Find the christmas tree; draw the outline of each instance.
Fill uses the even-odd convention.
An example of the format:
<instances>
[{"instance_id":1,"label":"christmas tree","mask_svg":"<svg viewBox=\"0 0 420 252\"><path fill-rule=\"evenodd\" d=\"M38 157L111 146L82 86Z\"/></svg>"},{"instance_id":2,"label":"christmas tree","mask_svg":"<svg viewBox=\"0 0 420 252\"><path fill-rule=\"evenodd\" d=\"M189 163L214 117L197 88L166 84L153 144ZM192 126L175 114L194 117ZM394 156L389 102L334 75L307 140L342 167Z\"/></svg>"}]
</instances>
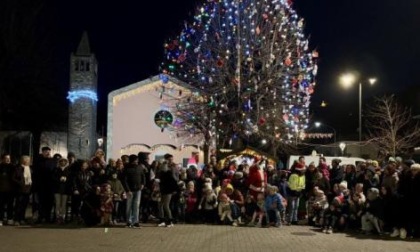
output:
<instances>
[{"instance_id":1,"label":"christmas tree","mask_svg":"<svg viewBox=\"0 0 420 252\"><path fill-rule=\"evenodd\" d=\"M303 31L303 20L299 18L288 0L221 0L219 1L208 1L196 9L195 15L191 22L186 22L179 36L174 39L169 39L165 46L165 59L161 66L163 79L172 76L186 83L192 91L188 98L176 101L176 118L172 127L181 136L185 131L189 135L202 134L207 144L214 144L220 147L227 147L238 139L255 146L259 143L269 143L272 148L276 149L280 146L294 144L307 127L310 99L315 87L315 78L317 70L316 60L318 56L316 51L311 52Z\"/></svg>"}]
</instances>

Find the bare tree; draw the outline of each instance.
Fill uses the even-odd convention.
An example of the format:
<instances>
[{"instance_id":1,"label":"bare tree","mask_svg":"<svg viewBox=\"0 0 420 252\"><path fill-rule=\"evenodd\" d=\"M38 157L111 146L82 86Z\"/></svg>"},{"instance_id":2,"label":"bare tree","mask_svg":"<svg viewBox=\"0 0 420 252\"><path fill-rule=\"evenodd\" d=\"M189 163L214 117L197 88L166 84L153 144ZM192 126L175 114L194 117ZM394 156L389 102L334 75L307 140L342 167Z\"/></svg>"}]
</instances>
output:
<instances>
[{"instance_id":1,"label":"bare tree","mask_svg":"<svg viewBox=\"0 0 420 252\"><path fill-rule=\"evenodd\" d=\"M413 119L411 109L400 104L397 100L394 95L389 96L376 97L373 104L368 107L367 118L367 123L369 142L375 143L379 148L383 152L394 156L406 153L408 151L417 145L420 139L420 130L419 123Z\"/></svg>"}]
</instances>

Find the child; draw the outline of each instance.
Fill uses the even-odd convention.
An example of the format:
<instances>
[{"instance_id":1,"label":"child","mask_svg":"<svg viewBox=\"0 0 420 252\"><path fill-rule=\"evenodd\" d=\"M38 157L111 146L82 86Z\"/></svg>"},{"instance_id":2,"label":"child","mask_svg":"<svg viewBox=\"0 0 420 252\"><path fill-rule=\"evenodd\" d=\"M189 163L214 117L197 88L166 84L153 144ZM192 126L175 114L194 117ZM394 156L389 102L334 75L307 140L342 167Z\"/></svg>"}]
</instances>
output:
<instances>
[{"instance_id":1,"label":"child","mask_svg":"<svg viewBox=\"0 0 420 252\"><path fill-rule=\"evenodd\" d=\"M160 180L156 178L155 178L152 184L151 201L150 200L151 215L148 217L151 219L155 219L158 214L159 210L158 207L161 200L160 185Z\"/></svg>"},{"instance_id":2,"label":"child","mask_svg":"<svg viewBox=\"0 0 420 252\"><path fill-rule=\"evenodd\" d=\"M178 217L179 221L184 223L185 221L186 200L185 193L186 189L186 185L184 181L180 181L178 182L179 192L179 197L177 207L178 205L178 211L179 215Z\"/></svg>"},{"instance_id":3,"label":"child","mask_svg":"<svg viewBox=\"0 0 420 252\"><path fill-rule=\"evenodd\" d=\"M102 184L100 198L101 196L101 205L100 209L101 213L101 225L111 225L112 221L112 214L114 206L113 205L113 193L111 189L111 185L106 183L107 184Z\"/></svg>"},{"instance_id":4,"label":"child","mask_svg":"<svg viewBox=\"0 0 420 252\"><path fill-rule=\"evenodd\" d=\"M226 217L229 221L231 221L229 222L235 224L237 223L233 222L231 207L229 197L224 193L222 193L219 198L218 211L221 223L224 223Z\"/></svg>"},{"instance_id":5,"label":"child","mask_svg":"<svg viewBox=\"0 0 420 252\"><path fill-rule=\"evenodd\" d=\"M250 222L255 211L257 207L254 197L252 195L248 194L246 198L245 205L242 209L242 212L245 218L246 222Z\"/></svg>"},{"instance_id":6,"label":"child","mask_svg":"<svg viewBox=\"0 0 420 252\"><path fill-rule=\"evenodd\" d=\"M322 225L323 221L324 212L328 207L328 203L327 198L324 192L317 187L314 187L314 199L312 203L312 210L313 218L312 220L316 226Z\"/></svg>"},{"instance_id":7,"label":"child","mask_svg":"<svg viewBox=\"0 0 420 252\"><path fill-rule=\"evenodd\" d=\"M379 190L376 188L370 188L367 195L368 197L368 202L367 200L365 211L361 218L361 222L362 230L365 234L369 234L371 231L375 229L375 230L379 235L383 234L379 223L383 220L383 202L379 195Z\"/></svg>"},{"instance_id":8,"label":"child","mask_svg":"<svg viewBox=\"0 0 420 252\"><path fill-rule=\"evenodd\" d=\"M349 215L348 216L348 227L351 229L360 230L361 226L361 217L363 213L364 207L365 209L366 198L363 191L363 185L362 183L358 183L355 185L355 189L352 195L350 195L348 202Z\"/></svg>"},{"instance_id":9,"label":"child","mask_svg":"<svg viewBox=\"0 0 420 252\"><path fill-rule=\"evenodd\" d=\"M263 193L260 193L257 195L256 208L252 216L252 219L248 226L253 226L262 227L262 221L265 214L265 210L264 208L265 202L265 198ZM258 216L258 222L255 226L255 222L257 218Z\"/></svg>"},{"instance_id":10,"label":"child","mask_svg":"<svg viewBox=\"0 0 420 252\"><path fill-rule=\"evenodd\" d=\"M285 208L283 204L283 200L281 195L278 193L278 189L277 187L269 184L267 188L268 194L265 199L265 207L266 213L267 223L272 224L276 227L281 227L281 219L280 214Z\"/></svg>"},{"instance_id":11,"label":"child","mask_svg":"<svg viewBox=\"0 0 420 252\"><path fill-rule=\"evenodd\" d=\"M335 228L338 221L340 217L341 211L341 206L344 200L344 196L342 195L334 198L332 202L329 206L325 211L322 225L323 229L323 232L327 234L332 234L333 232L333 228Z\"/></svg>"},{"instance_id":12,"label":"child","mask_svg":"<svg viewBox=\"0 0 420 252\"><path fill-rule=\"evenodd\" d=\"M197 198L197 194L195 190L195 186L194 181L189 181L187 184L187 189L184 193L185 203L186 207L185 212L185 222L189 223L193 223L197 221L197 204L198 200Z\"/></svg>"},{"instance_id":13,"label":"child","mask_svg":"<svg viewBox=\"0 0 420 252\"><path fill-rule=\"evenodd\" d=\"M123 186L121 182L117 177L117 173L116 171L112 171L110 172L111 176L107 183L111 186L111 190L114 194L113 197L113 209L112 214L113 224L117 224L118 215L119 209L119 207L122 201L123 195L125 192Z\"/></svg>"},{"instance_id":14,"label":"child","mask_svg":"<svg viewBox=\"0 0 420 252\"><path fill-rule=\"evenodd\" d=\"M215 212L217 205L217 197L212 188L211 184L207 183L205 183L203 189L203 195L201 198L198 208L200 211L203 207L204 214L203 212L204 218L204 222L207 223L214 223L215 219Z\"/></svg>"}]
</instances>

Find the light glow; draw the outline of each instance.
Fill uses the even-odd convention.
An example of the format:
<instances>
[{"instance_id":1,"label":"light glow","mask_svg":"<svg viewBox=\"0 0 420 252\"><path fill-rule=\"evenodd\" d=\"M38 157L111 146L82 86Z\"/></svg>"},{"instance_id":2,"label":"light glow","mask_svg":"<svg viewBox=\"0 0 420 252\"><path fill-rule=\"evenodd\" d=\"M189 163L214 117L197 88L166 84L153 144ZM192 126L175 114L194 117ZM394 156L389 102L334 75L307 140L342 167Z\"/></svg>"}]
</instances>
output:
<instances>
[{"instance_id":1,"label":"light glow","mask_svg":"<svg viewBox=\"0 0 420 252\"><path fill-rule=\"evenodd\" d=\"M90 99L94 101L98 101L97 94L96 92L89 90L77 90L75 91L69 91L68 94L67 99L71 101L73 103L77 100L82 98L86 98Z\"/></svg>"}]
</instances>

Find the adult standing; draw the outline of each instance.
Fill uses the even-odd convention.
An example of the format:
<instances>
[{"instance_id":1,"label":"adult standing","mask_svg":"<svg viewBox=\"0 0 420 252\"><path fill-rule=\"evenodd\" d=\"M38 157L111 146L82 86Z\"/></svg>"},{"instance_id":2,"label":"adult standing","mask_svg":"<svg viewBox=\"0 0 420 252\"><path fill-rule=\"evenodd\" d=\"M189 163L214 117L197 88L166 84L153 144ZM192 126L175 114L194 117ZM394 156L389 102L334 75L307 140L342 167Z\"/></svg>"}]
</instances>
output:
<instances>
[{"instance_id":1,"label":"adult standing","mask_svg":"<svg viewBox=\"0 0 420 252\"><path fill-rule=\"evenodd\" d=\"M288 225L293 224L298 225L298 216L299 202L303 192L304 192L306 183L305 178L305 167L300 163L298 163L295 168L294 172L290 176L288 182L289 189L288 194Z\"/></svg>"},{"instance_id":2,"label":"adult standing","mask_svg":"<svg viewBox=\"0 0 420 252\"><path fill-rule=\"evenodd\" d=\"M172 210L171 212L170 204L172 196L178 191L178 186L177 182L173 176L171 169L167 168L169 164L165 161L162 165L160 180L160 184L161 200L159 204L159 212L160 224L157 226L164 227L172 227L173 225L172 220L173 222Z\"/></svg>"},{"instance_id":3,"label":"adult standing","mask_svg":"<svg viewBox=\"0 0 420 252\"><path fill-rule=\"evenodd\" d=\"M15 192L12 181L13 175L15 168L11 162L11 158L9 154L4 154L1 156L0 167L0 226L4 225L3 224L4 217L4 211L6 208L7 220L7 224L12 225L13 223L13 204L15 196Z\"/></svg>"},{"instance_id":4,"label":"adult standing","mask_svg":"<svg viewBox=\"0 0 420 252\"><path fill-rule=\"evenodd\" d=\"M53 172L56 167L56 161L51 156L51 150L47 145L41 149L41 153L38 157L34 159L33 168L33 181L34 203L33 208L34 216L38 211L37 223L46 222L51 222L51 214L53 206L54 201L53 184Z\"/></svg>"},{"instance_id":5,"label":"adult standing","mask_svg":"<svg viewBox=\"0 0 420 252\"><path fill-rule=\"evenodd\" d=\"M21 156L20 163L15 170L13 177L13 181L17 184L17 193L16 210L14 218L15 222L14 221L15 225L19 225L24 224L25 220L25 215L27 206L28 206L32 183L32 172L30 166L30 162L31 160L29 156Z\"/></svg>"},{"instance_id":6,"label":"adult standing","mask_svg":"<svg viewBox=\"0 0 420 252\"><path fill-rule=\"evenodd\" d=\"M260 193L264 193L265 189L267 185L267 175L264 171L264 167L263 167L266 160L262 160L258 157L255 157L255 163L250 167L249 171L249 175L246 182L247 185L249 190L248 193L254 197L254 199L257 199L257 195Z\"/></svg>"},{"instance_id":7,"label":"adult standing","mask_svg":"<svg viewBox=\"0 0 420 252\"><path fill-rule=\"evenodd\" d=\"M126 214L127 227L140 228L139 219L139 212L141 196L141 192L146 182L144 168L142 165L139 165L139 160L137 155L129 155L129 163L125 167L123 173L123 178L122 183L127 195Z\"/></svg>"}]
</instances>

